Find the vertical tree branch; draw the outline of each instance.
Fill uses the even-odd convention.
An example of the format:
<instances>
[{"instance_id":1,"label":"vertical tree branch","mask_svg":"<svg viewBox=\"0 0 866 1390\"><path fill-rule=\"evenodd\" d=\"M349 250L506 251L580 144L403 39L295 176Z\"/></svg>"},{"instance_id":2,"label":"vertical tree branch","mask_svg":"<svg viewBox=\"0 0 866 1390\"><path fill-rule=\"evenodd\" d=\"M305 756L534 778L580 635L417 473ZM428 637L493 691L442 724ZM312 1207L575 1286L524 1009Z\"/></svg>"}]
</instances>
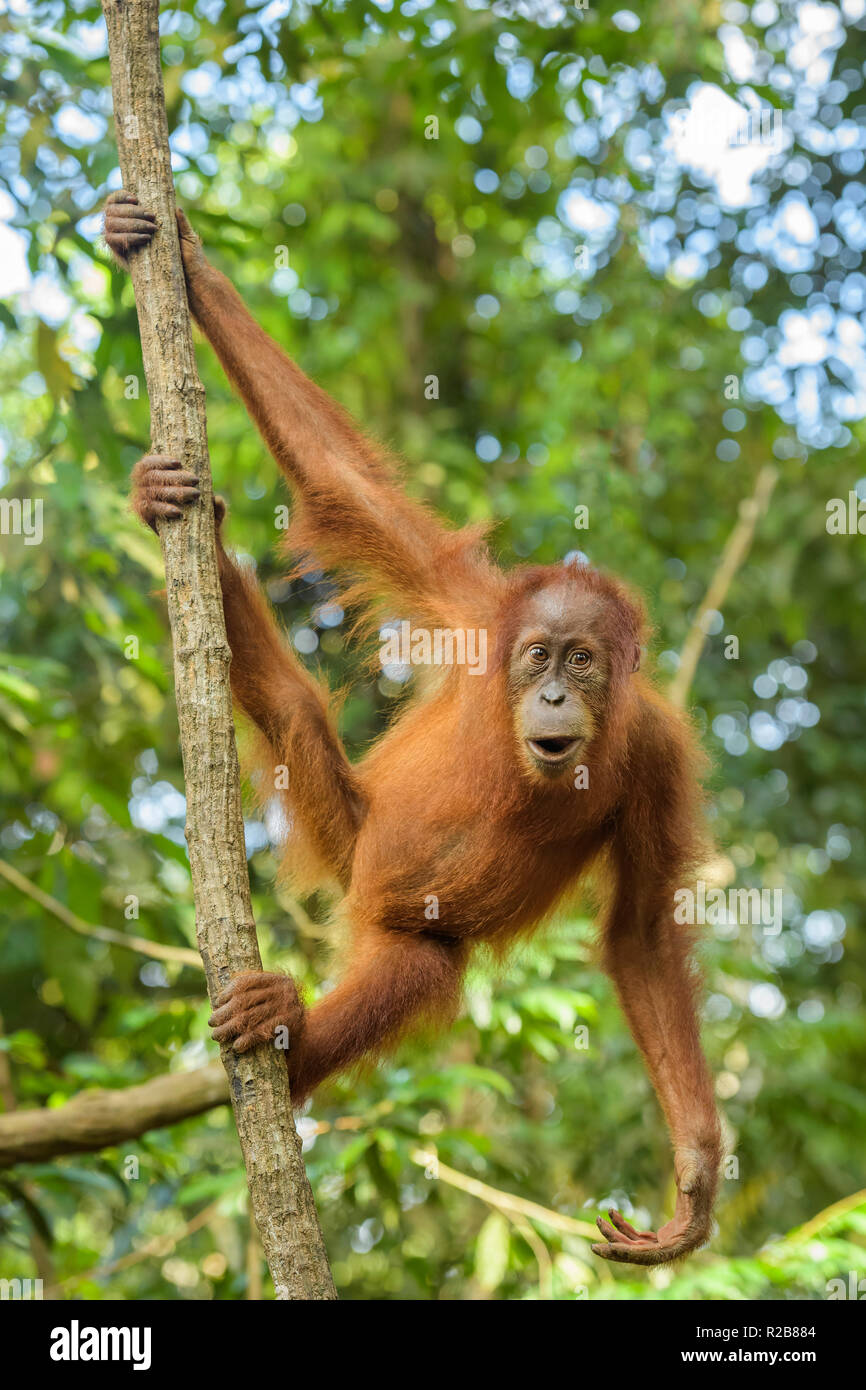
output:
<instances>
[{"instance_id":1,"label":"vertical tree branch","mask_svg":"<svg viewBox=\"0 0 866 1390\"><path fill-rule=\"evenodd\" d=\"M730 534L702 602L693 618L680 654L680 664L668 688L668 697L676 707L684 708L706 639L705 621L707 613L721 608L734 577L749 551L758 521L766 511L778 477L778 471L773 465L766 465L759 470L753 495L740 503L739 518Z\"/></svg>"},{"instance_id":2,"label":"vertical tree branch","mask_svg":"<svg viewBox=\"0 0 866 1390\"><path fill-rule=\"evenodd\" d=\"M184 519L160 526L174 654L174 676L187 799L186 833L196 910L197 936L211 999L236 971L261 968L246 865L239 774L229 684L230 651L226 638L214 540L212 488L206 433L204 389L197 374L178 238L160 57L158 0L101 0L107 25L119 159L125 188L157 215L159 230L151 245L130 255L151 414L151 450L177 457L200 478L201 502L186 511ZM292 1116L287 1070L276 1048L259 1049L239 1057L228 1046L222 1049L256 1222L279 1299L334 1299L335 1291Z\"/></svg>"}]
</instances>

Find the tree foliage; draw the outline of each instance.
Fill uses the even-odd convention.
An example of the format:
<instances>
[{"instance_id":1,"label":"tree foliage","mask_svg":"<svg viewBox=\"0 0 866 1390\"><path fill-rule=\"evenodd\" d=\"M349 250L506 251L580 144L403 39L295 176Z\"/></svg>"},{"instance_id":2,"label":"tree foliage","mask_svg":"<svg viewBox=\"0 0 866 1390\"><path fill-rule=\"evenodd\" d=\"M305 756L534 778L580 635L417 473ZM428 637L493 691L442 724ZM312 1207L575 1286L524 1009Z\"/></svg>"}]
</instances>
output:
<instances>
[{"instance_id":1,"label":"tree foliage","mask_svg":"<svg viewBox=\"0 0 866 1390\"><path fill-rule=\"evenodd\" d=\"M670 1196L664 1126L609 987L596 966L589 918L561 922L498 974L473 974L464 1015L446 1038L414 1044L372 1076L323 1091L301 1124L338 1290L352 1298L826 1297L826 1280L864 1270L864 1202L796 1230L863 1186L864 782L863 536L828 533L826 503L859 487L864 404L864 22L856 5L670 3L617 12L560 4L192 2L163 10L163 59L179 201L258 319L319 381L404 458L410 487L457 521L494 518L502 559L555 561L574 549L630 578L649 600L660 681L666 680L760 465L780 470L771 506L720 614L712 614L692 697L713 765L709 808L731 884L784 890L783 929L707 927L705 1035L727 1121L731 1155L713 1245L677 1273L600 1267L583 1235L496 1204L504 1192L586 1223L608 1202L653 1223ZM39 0L4 6L0 209L13 293L2 311L2 499L42 500L42 544L1 535L0 855L83 919L179 946L195 943L158 546L127 513L127 473L148 442L148 414L131 288L99 243L99 208L118 180L99 4ZM32 1272L32 1233L44 1226L63 1291L83 1297L242 1298L248 1285L246 1190L229 1114L223 1109L95 1157L29 1167L0 1197L11 1274ZM18 1105L56 1105L90 1085L121 1087L211 1056L201 975L72 932L0 877L0 1010ZM363 671L330 575L287 581L273 552L285 492L207 346L200 346L214 476L230 503L229 540L254 559L297 649L347 691L341 729L356 753L385 725L402 685ZM314 996L328 980L327 904L275 887L270 825L250 816L247 827L254 902L266 964L292 970ZM715 134L698 101L707 88L741 104L782 112L781 142L757 153L753 183L738 202L699 162ZM480 1198L423 1162L432 1145L446 1168L487 1185Z\"/></svg>"}]
</instances>

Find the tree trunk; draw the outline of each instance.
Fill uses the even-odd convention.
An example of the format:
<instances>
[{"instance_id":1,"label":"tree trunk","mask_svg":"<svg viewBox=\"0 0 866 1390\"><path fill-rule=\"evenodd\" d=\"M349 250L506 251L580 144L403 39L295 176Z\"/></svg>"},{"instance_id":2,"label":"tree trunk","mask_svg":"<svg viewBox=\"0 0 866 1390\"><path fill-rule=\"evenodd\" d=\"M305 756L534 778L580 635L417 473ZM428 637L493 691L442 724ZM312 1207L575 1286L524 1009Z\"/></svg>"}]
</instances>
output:
<instances>
[{"instance_id":1,"label":"tree trunk","mask_svg":"<svg viewBox=\"0 0 866 1390\"><path fill-rule=\"evenodd\" d=\"M108 35L118 148L124 187L157 215L159 231L152 244L130 255L151 414L151 451L177 457L200 478L201 502L186 511L184 519L160 525L174 654L174 676L187 799L186 833L196 910L197 936L211 1000L236 971L261 968L246 865L239 775L229 683L230 650L226 638L214 540L212 489L207 443L204 390L197 373L175 218L175 205L160 59L158 0L102 0ZM239 1057L227 1046L222 1051L256 1220L278 1299L334 1299L336 1295L292 1116L287 1070L276 1048L262 1048Z\"/></svg>"}]
</instances>

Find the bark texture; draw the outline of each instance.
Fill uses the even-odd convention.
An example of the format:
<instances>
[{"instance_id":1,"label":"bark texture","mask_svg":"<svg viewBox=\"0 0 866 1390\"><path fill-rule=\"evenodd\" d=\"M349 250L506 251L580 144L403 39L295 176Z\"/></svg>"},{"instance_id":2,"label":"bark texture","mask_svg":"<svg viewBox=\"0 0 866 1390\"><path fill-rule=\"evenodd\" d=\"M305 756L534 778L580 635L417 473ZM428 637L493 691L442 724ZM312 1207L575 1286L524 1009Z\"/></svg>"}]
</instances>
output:
<instances>
[{"instance_id":1,"label":"bark texture","mask_svg":"<svg viewBox=\"0 0 866 1390\"><path fill-rule=\"evenodd\" d=\"M174 676L187 799L187 838L196 909L197 936L211 999L236 971L261 968L246 865L239 775L229 684L230 651L226 638L214 542L212 490L207 444L204 390L197 373L175 218L175 205L159 47L159 0L102 0L108 36L119 157L124 187L157 215L159 230L151 245L130 254L151 415L151 451L172 454L200 477L202 501L187 510L183 520L160 525L174 654ZM292 1116L287 1070L275 1048L262 1048L240 1057L227 1047L222 1050L255 1216L278 1298L333 1299L336 1295Z\"/></svg>"}]
</instances>

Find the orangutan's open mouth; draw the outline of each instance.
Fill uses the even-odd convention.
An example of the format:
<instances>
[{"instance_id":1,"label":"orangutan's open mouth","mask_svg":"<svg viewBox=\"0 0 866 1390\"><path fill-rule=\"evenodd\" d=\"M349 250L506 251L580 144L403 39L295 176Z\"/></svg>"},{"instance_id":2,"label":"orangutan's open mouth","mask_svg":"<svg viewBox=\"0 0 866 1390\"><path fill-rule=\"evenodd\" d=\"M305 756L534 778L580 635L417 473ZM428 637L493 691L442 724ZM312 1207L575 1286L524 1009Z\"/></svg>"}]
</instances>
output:
<instances>
[{"instance_id":1,"label":"orangutan's open mouth","mask_svg":"<svg viewBox=\"0 0 866 1390\"><path fill-rule=\"evenodd\" d=\"M583 739L568 735L529 738L527 742L531 752L537 759L545 763L552 764L565 763L577 750Z\"/></svg>"}]
</instances>

